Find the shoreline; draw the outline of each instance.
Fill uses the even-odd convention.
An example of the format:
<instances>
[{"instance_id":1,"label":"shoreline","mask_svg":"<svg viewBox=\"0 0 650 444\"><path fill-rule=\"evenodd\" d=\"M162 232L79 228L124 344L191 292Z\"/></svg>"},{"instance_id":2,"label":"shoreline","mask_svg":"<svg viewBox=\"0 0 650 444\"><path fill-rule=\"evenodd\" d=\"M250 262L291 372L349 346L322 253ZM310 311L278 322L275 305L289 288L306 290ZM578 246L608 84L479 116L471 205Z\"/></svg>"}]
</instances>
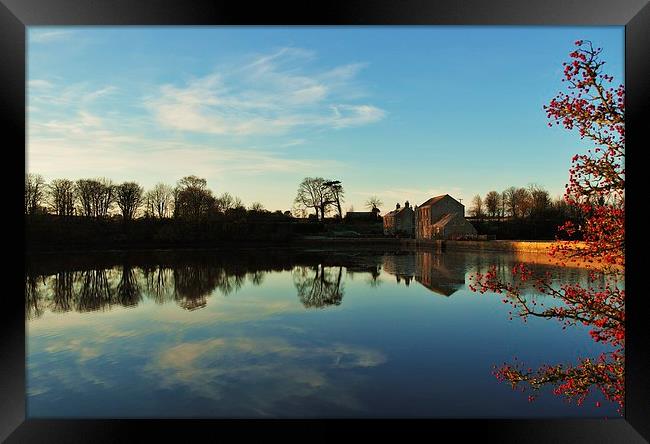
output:
<instances>
[{"instance_id":1,"label":"shoreline","mask_svg":"<svg viewBox=\"0 0 650 444\"><path fill-rule=\"evenodd\" d=\"M167 244L149 245L118 245L106 246L96 245L84 247L62 248L53 245L39 248L26 247L26 255L116 252L167 251L191 251L247 249L288 248L335 248L339 247L348 248L397 248L405 250L428 250L458 252L501 252L514 254L518 261L554 265L560 265L558 259L552 258L547 254L556 241L540 240L536 241L526 240L487 240L483 241L465 240L427 240L401 239L382 237L374 238L332 238L316 236L310 236L285 241L227 242L211 244L191 244L171 245ZM576 260L563 265L574 268L591 268L599 265L597 263L589 263L585 261Z\"/></svg>"}]
</instances>

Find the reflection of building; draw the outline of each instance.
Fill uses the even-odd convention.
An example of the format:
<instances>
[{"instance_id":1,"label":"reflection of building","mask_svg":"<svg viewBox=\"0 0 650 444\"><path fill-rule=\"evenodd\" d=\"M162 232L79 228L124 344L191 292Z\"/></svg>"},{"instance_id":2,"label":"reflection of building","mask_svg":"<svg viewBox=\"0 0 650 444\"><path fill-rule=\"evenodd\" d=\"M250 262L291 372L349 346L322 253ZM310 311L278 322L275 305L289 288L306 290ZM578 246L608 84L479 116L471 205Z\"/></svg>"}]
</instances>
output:
<instances>
[{"instance_id":1,"label":"reflection of building","mask_svg":"<svg viewBox=\"0 0 650 444\"><path fill-rule=\"evenodd\" d=\"M422 285L431 291L444 296L449 296L465 286L465 266L464 255L453 255L424 251L395 255L385 255L383 259L383 270L395 276L398 283L403 280L407 286L413 278Z\"/></svg>"},{"instance_id":2,"label":"reflection of building","mask_svg":"<svg viewBox=\"0 0 650 444\"><path fill-rule=\"evenodd\" d=\"M431 291L445 296L449 296L462 288L465 284L465 268L459 264L445 264L447 256L443 254L438 254L430 252L416 252L415 257L417 273L416 280Z\"/></svg>"},{"instance_id":3,"label":"reflection of building","mask_svg":"<svg viewBox=\"0 0 650 444\"><path fill-rule=\"evenodd\" d=\"M415 275L415 257L412 252L407 254L395 255L385 255L383 258L383 268L386 272L395 276L396 278L396 282L399 283L403 280L406 285L408 286Z\"/></svg>"},{"instance_id":4,"label":"reflection of building","mask_svg":"<svg viewBox=\"0 0 650 444\"><path fill-rule=\"evenodd\" d=\"M477 232L473 225L464 218L464 206L459 202L447 194L431 198L415 209L415 235L416 239L452 239L470 235L476 235Z\"/></svg>"},{"instance_id":5,"label":"reflection of building","mask_svg":"<svg viewBox=\"0 0 650 444\"><path fill-rule=\"evenodd\" d=\"M406 201L404 207L401 208L399 202L396 206L396 209L383 216L384 232L385 235L400 235L409 237L413 237L414 233L414 223L415 225L414 211L410 206L408 201Z\"/></svg>"}]
</instances>

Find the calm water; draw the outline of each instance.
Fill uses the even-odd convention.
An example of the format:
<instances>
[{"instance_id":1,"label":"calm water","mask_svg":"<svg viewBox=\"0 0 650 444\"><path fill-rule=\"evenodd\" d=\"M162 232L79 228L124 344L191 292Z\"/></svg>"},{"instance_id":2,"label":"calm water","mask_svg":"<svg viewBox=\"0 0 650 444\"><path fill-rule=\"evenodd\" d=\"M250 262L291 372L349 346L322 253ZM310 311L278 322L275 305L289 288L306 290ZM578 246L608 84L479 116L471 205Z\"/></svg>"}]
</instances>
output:
<instances>
[{"instance_id":1,"label":"calm water","mask_svg":"<svg viewBox=\"0 0 650 444\"><path fill-rule=\"evenodd\" d=\"M506 278L516 258L498 253L273 250L240 252L172 252L46 255L30 258L26 277L28 417L589 417L617 416L616 406L595 392L581 407L566 402L545 389L534 403L492 375L493 366L517 359L534 368L542 364L575 363L579 357L595 357L606 348L590 339L586 326L563 330L558 321L539 319L509 320L509 307L497 295L482 295L468 291L469 275L494 264ZM539 271L551 271L556 282L577 282L586 279L584 270L537 265Z\"/></svg>"}]
</instances>

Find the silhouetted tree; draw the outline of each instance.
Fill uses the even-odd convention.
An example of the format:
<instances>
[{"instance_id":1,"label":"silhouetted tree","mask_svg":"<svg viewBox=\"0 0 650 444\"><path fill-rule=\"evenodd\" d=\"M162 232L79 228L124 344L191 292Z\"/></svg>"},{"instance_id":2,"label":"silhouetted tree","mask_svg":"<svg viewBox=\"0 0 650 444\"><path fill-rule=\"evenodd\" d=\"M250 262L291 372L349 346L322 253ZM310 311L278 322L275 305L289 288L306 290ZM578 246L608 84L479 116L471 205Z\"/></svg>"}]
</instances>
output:
<instances>
[{"instance_id":1,"label":"silhouetted tree","mask_svg":"<svg viewBox=\"0 0 650 444\"><path fill-rule=\"evenodd\" d=\"M485 207L487 212L490 217L495 217L499 215L501 204L501 197L499 193L495 191L491 191L487 193L487 194L484 200Z\"/></svg>"},{"instance_id":2,"label":"silhouetted tree","mask_svg":"<svg viewBox=\"0 0 650 444\"><path fill-rule=\"evenodd\" d=\"M328 204L333 202L329 197L329 190L324 184L326 183L325 179L318 177L306 177L300 184L298 190L297 195L294 201L297 207L307 209L314 208L317 218L324 219Z\"/></svg>"},{"instance_id":3,"label":"silhouetted tree","mask_svg":"<svg viewBox=\"0 0 650 444\"><path fill-rule=\"evenodd\" d=\"M124 220L132 220L143 201L143 188L135 182L126 182L116 186L116 202L121 211Z\"/></svg>"},{"instance_id":4,"label":"silhouetted tree","mask_svg":"<svg viewBox=\"0 0 650 444\"><path fill-rule=\"evenodd\" d=\"M329 189L329 193L331 196L337 209L339 217L341 218L343 217L341 203L344 202L344 191L341 182L338 180L331 180L324 183L323 185Z\"/></svg>"},{"instance_id":5,"label":"silhouetted tree","mask_svg":"<svg viewBox=\"0 0 650 444\"><path fill-rule=\"evenodd\" d=\"M42 175L29 173L25 177L25 214L34 214L40 210L44 203L46 195L46 186Z\"/></svg>"},{"instance_id":6,"label":"silhouetted tree","mask_svg":"<svg viewBox=\"0 0 650 444\"><path fill-rule=\"evenodd\" d=\"M551 205L551 200L548 192L541 187L534 184L529 186L528 192L530 197L530 211L531 215L540 216L546 215L548 210Z\"/></svg>"},{"instance_id":7,"label":"silhouetted tree","mask_svg":"<svg viewBox=\"0 0 650 444\"><path fill-rule=\"evenodd\" d=\"M254 202L249 206L249 210L253 212L261 212L265 211L264 205L259 202Z\"/></svg>"},{"instance_id":8,"label":"silhouetted tree","mask_svg":"<svg viewBox=\"0 0 650 444\"><path fill-rule=\"evenodd\" d=\"M473 216L479 218L483 216L484 215L483 204L483 199L482 201L480 194L479 196L478 194L473 197L472 202L472 208L471 206L470 212Z\"/></svg>"},{"instance_id":9,"label":"silhouetted tree","mask_svg":"<svg viewBox=\"0 0 650 444\"><path fill-rule=\"evenodd\" d=\"M107 216L114 201L114 197L115 187L109 179L102 178L100 179L79 179L76 183L76 190L80 205L80 214L90 217L103 217Z\"/></svg>"},{"instance_id":10,"label":"silhouetted tree","mask_svg":"<svg viewBox=\"0 0 650 444\"><path fill-rule=\"evenodd\" d=\"M52 211L59 216L71 216L75 214L75 185L73 181L66 179L54 179L49 186Z\"/></svg>"},{"instance_id":11,"label":"silhouetted tree","mask_svg":"<svg viewBox=\"0 0 650 444\"><path fill-rule=\"evenodd\" d=\"M385 204L376 196L371 196L365 203L366 208L371 211L374 208L379 208Z\"/></svg>"},{"instance_id":12,"label":"silhouetted tree","mask_svg":"<svg viewBox=\"0 0 650 444\"><path fill-rule=\"evenodd\" d=\"M506 206L511 216L515 218L519 218L527 216L529 214L531 206L530 196L529 192L524 188L510 187L504 191L504 193L506 200Z\"/></svg>"},{"instance_id":13,"label":"silhouetted tree","mask_svg":"<svg viewBox=\"0 0 650 444\"><path fill-rule=\"evenodd\" d=\"M233 196L230 193L226 192L216 198L215 204L217 211L224 213L229 213L236 209L242 208L243 204L240 198Z\"/></svg>"},{"instance_id":14,"label":"silhouetted tree","mask_svg":"<svg viewBox=\"0 0 650 444\"><path fill-rule=\"evenodd\" d=\"M207 188L207 180L192 175L184 177L178 181L175 191L175 202L174 207L175 217L196 221L206 218L210 212L215 208L215 199L212 194L212 191Z\"/></svg>"},{"instance_id":15,"label":"silhouetted tree","mask_svg":"<svg viewBox=\"0 0 650 444\"><path fill-rule=\"evenodd\" d=\"M163 183L159 183L154 186L155 187L146 193L145 197L147 213L156 216L161 219L168 217L172 214L172 209L174 197L174 192L172 187Z\"/></svg>"}]
</instances>

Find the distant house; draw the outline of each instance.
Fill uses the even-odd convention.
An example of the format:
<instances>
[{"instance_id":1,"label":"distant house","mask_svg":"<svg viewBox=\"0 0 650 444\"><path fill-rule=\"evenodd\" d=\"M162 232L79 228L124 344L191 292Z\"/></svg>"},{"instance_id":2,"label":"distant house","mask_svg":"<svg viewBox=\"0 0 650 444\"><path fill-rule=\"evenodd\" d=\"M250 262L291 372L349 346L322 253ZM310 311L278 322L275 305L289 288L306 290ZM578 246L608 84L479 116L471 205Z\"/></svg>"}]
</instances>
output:
<instances>
[{"instance_id":1,"label":"distant house","mask_svg":"<svg viewBox=\"0 0 650 444\"><path fill-rule=\"evenodd\" d=\"M373 211L365 212L360 212L348 211L345 216L345 221L353 223L358 222L362 223L371 222L376 222L380 220L379 211L376 207L371 210Z\"/></svg>"},{"instance_id":2,"label":"distant house","mask_svg":"<svg viewBox=\"0 0 650 444\"><path fill-rule=\"evenodd\" d=\"M470 235L477 235L477 231L471 223L464 218L464 206L458 201L447 194L434 197L415 208L415 235L416 239L454 239Z\"/></svg>"},{"instance_id":3,"label":"distant house","mask_svg":"<svg viewBox=\"0 0 650 444\"><path fill-rule=\"evenodd\" d=\"M404 207L400 207L398 202L396 206L396 209L383 216L384 234L387 235L398 235L410 237L414 237L415 221L415 214L408 201L406 201Z\"/></svg>"}]
</instances>

